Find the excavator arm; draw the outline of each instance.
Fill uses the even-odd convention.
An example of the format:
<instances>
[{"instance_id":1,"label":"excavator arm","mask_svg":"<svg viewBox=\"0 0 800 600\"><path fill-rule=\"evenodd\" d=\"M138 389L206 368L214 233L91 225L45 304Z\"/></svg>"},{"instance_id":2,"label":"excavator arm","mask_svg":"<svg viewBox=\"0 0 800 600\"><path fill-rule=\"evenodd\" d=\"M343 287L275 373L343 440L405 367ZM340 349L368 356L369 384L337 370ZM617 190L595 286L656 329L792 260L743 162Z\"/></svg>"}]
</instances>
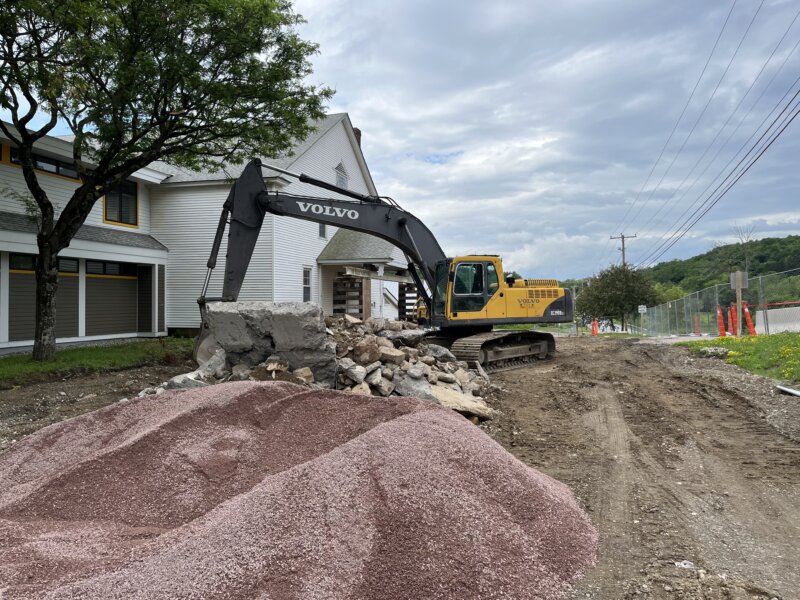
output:
<instances>
[{"instance_id":1,"label":"excavator arm","mask_svg":"<svg viewBox=\"0 0 800 600\"><path fill-rule=\"evenodd\" d=\"M213 300L233 301L237 300L266 212L282 216L287 216L354 230L381 238L401 249L409 260L409 272L415 280L419 294L429 308L431 300L427 290L434 290L436 264L446 259L445 255L431 231L416 217L388 200L359 194L312 178L264 165L271 169L294 176L304 182L348 196L350 200L304 196L268 191L264 182L261 160L253 159L245 168L233 186L224 205L208 264L208 271L201 296L198 300L202 313L205 302ZM225 227L230 219L229 236L222 298L207 298L206 294L212 270L215 266Z\"/></svg>"}]
</instances>

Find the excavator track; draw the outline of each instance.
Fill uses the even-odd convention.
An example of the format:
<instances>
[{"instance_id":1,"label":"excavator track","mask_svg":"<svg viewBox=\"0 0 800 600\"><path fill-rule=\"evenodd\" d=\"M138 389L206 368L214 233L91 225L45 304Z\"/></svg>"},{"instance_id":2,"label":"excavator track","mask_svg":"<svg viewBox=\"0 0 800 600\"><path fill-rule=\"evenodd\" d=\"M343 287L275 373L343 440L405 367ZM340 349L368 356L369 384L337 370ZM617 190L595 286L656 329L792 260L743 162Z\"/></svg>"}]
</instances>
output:
<instances>
[{"instance_id":1,"label":"excavator track","mask_svg":"<svg viewBox=\"0 0 800 600\"><path fill-rule=\"evenodd\" d=\"M520 368L538 360L542 360L552 356L555 350L555 341L552 335L531 331L496 330L453 339L439 335L431 337L429 341L449 346L451 352L460 360L466 361L471 368L479 364L488 373Z\"/></svg>"}]
</instances>

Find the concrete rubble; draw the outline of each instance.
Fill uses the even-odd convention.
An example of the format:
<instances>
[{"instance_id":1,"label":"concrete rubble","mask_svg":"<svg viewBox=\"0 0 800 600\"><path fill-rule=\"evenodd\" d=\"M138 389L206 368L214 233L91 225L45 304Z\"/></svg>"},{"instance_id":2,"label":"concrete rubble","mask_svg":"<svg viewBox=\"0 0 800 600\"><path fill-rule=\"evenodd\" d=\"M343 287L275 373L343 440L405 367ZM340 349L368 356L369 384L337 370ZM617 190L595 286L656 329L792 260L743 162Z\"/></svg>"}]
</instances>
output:
<instances>
[{"instance_id":1,"label":"concrete rubble","mask_svg":"<svg viewBox=\"0 0 800 600\"><path fill-rule=\"evenodd\" d=\"M446 406L467 416L490 420L495 413L482 398L488 389L489 379L485 373L473 371L443 346L425 342L426 332L413 323L374 318L363 321L350 315L324 318L320 307L310 303L220 302L208 304L208 321L218 349L197 371L177 376L160 388L173 389L196 387L233 380L284 381L322 388L332 388L356 394L380 396L412 396ZM149 388L140 392L139 397L156 393L156 388Z\"/></svg>"}]
</instances>

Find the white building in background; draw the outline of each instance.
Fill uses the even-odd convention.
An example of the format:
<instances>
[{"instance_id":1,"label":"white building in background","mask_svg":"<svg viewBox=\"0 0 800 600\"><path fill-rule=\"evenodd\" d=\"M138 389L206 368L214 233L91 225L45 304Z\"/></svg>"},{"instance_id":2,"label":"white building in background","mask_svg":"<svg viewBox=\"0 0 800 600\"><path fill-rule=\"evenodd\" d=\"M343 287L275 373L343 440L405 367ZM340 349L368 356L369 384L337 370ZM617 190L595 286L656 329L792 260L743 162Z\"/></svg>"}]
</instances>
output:
<instances>
[{"instance_id":1,"label":"white building in background","mask_svg":"<svg viewBox=\"0 0 800 600\"><path fill-rule=\"evenodd\" d=\"M154 163L132 175L125 186L97 202L82 228L61 255L59 292L57 298L57 333L59 341L69 341L165 335L170 330L199 327L198 297L206 274L206 265L222 207L232 183L244 165L232 166L216 173L183 171L162 163ZM390 244L372 236L292 218L267 215L239 299L246 300L319 302L326 314L347 312L360 316L397 317L398 281L409 281L402 253ZM32 268L36 250L36 225L28 218L23 199L28 193L10 141L0 137L0 348L29 345L33 337L35 281ZM353 127L346 113L330 115L316 124L317 130L282 159L263 159L282 168L305 174L364 194L378 195L360 148L360 132ZM78 183L69 165L71 142L48 136L36 147L40 181L57 209L64 206ZM331 193L277 174L267 179L268 187L300 195L327 196ZM221 295L226 236L208 294Z\"/></svg>"}]
</instances>

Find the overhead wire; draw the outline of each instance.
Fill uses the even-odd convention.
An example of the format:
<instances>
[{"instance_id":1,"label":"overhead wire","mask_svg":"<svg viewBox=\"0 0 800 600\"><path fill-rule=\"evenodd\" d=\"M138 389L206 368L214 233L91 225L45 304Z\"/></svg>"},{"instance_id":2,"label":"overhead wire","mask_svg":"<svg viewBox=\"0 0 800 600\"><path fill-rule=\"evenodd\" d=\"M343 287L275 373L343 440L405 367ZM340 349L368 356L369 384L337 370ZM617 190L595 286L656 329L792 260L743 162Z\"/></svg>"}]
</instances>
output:
<instances>
[{"instance_id":1,"label":"overhead wire","mask_svg":"<svg viewBox=\"0 0 800 600\"><path fill-rule=\"evenodd\" d=\"M677 207L680 202L701 178L713 163L738 129L749 115L793 54L800 43L800 39L788 54L781 65L772 76L761 93L734 130L723 143L715 155L689 187L683 191L674 204L670 204L689 178L700 165L717 140L741 107L770 63L800 15L800 8L792 20L753 80L744 94L692 168L673 192L671 196L664 201L657 210L642 227L643 229L649 227L667 206ZM645 230L640 236L646 238L653 228ZM665 216L672 212L671 208L666 212Z\"/></svg>"},{"instance_id":2,"label":"overhead wire","mask_svg":"<svg viewBox=\"0 0 800 600\"><path fill-rule=\"evenodd\" d=\"M794 102L800 94L799 88L783 109L773 120L767 128L723 180L697 209L678 227L674 233L637 265L639 267L652 264L660 258L693 228L732 188L750 169L773 144L800 113L800 101ZM796 102L774 133L769 133L793 103ZM743 168L737 174L737 170L753 151L757 152ZM762 144L762 140L769 134L770 138ZM792 86L791 90L800 80L800 76ZM760 144L762 149L756 150Z\"/></svg>"},{"instance_id":3,"label":"overhead wire","mask_svg":"<svg viewBox=\"0 0 800 600\"><path fill-rule=\"evenodd\" d=\"M620 230L624 227L628 215L639 199L674 135L681 121L697 90L729 21L738 0L734 0L728 12L705 63L683 108L659 154L651 169L633 201L624 214L620 224ZM609 238L603 252L604 260L608 253Z\"/></svg>"},{"instance_id":4,"label":"overhead wire","mask_svg":"<svg viewBox=\"0 0 800 600\"><path fill-rule=\"evenodd\" d=\"M684 216L701 201L705 194L726 171L728 167L732 164L750 142L754 138L769 119L780 107L786 97L790 95L795 86L800 82L800 77L798 77L787 90L772 109L765 116L751 134L740 146L718 173L706 186L700 193L695 201L686 208L681 214L667 229L653 245L649 246L645 254L645 259L639 262L637 266L642 264L663 245L665 239L670 231L675 228ZM749 114L750 110L741 120L739 126L729 135L727 142L738 129ZM792 100L790 100L787 105L791 104ZM675 232L679 231L679 226ZM660 246L658 242L662 242Z\"/></svg>"},{"instance_id":5,"label":"overhead wire","mask_svg":"<svg viewBox=\"0 0 800 600\"><path fill-rule=\"evenodd\" d=\"M750 169L773 144L800 113L800 103L795 105L795 110L785 119L785 123L781 129L775 133L758 154L727 186L697 217L690 225L661 252L651 260L650 264L654 263L670 249L698 223L730 190Z\"/></svg>"},{"instance_id":6,"label":"overhead wire","mask_svg":"<svg viewBox=\"0 0 800 600\"><path fill-rule=\"evenodd\" d=\"M706 113L708 108L715 97L720 86L739 52L766 0L762 0L751 19L724 70L717 82L712 92L677 152L654 188L652 188L645 202L641 205L632 222L636 221L643 209L647 206L685 148L689 140L694 133L698 125Z\"/></svg>"}]
</instances>

